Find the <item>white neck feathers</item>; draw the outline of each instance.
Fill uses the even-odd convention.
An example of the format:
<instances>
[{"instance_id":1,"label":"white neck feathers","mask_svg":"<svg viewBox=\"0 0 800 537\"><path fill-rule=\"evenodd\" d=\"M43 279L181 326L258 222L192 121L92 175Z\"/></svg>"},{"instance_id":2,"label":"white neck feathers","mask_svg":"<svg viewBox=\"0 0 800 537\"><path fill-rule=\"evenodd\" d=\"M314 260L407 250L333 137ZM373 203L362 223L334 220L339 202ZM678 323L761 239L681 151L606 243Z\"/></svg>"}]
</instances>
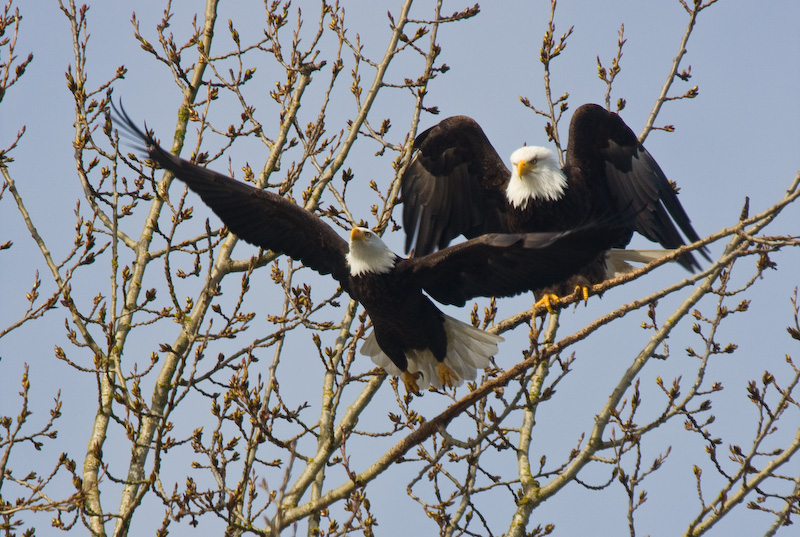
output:
<instances>
[{"instance_id":1,"label":"white neck feathers","mask_svg":"<svg viewBox=\"0 0 800 537\"><path fill-rule=\"evenodd\" d=\"M524 209L530 200L537 200L556 201L562 197L567 187L567 179L555 160L551 151L543 147L527 146L514 151L511 156L512 172L506 191L506 198L512 206L519 209Z\"/></svg>"},{"instance_id":2,"label":"white neck feathers","mask_svg":"<svg viewBox=\"0 0 800 537\"><path fill-rule=\"evenodd\" d=\"M362 228L355 228L358 232L354 231L351 235L349 250L347 257L351 275L358 276L371 273L378 274L389 273L394 267L397 257L383 242L379 237L369 230Z\"/></svg>"}]
</instances>

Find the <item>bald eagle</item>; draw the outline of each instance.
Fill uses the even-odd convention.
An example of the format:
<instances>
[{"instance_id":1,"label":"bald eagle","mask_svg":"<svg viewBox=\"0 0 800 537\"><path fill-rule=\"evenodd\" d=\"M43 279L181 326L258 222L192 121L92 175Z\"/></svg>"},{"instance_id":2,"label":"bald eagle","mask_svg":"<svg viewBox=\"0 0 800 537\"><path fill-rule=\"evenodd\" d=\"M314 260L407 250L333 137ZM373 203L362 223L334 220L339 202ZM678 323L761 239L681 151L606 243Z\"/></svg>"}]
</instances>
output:
<instances>
[{"instance_id":1,"label":"bald eagle","mask_svg":"<svg viewBox=\"0 0 800 537\"><path fill-rule=\"evenodd\" d=\"M461 306L476 296L511 296L561 280L610 247L608 226L586 226L575 231L519 234L487 234L425 256L406 259L395 255L372 230L360 227L353 228L348 243L317 216L281 196L241 182L179 158L160 147L150 133L140 130L121 108L116 114L124 133L134 138L152 161L171 172L202 198L229 230L253 245L285 254L322 274L330 274L351 297L361 303L371 318L373 330L360 350L391 374L401 376L407 391L416 393L430 385L437 387L458 385L465 379L474 379L477 370L487 367L502 338L459 321L441 312L431 299L441 303Z\"/></svg>"},{"instance_id":2,"label":"bald eagle","mask_svg":"<svg viewBox=\"0 0 800 537\"><path fill-rule=\"evenodd\" d=\"M571 229L589 220L633 208L637 211L628 228L611 246L624 249L635 231L670 250L684 244L676 224L691 243L699 239L672 186L654 159L619 116L595 104L584 104L576 110L571 120L565 167L560 168L550 149L531 146L519 148L510 155L511 171L506 167L477 122L463 115L447 118L419 135L414 142L416 154L402 177L401 192L407 253L414 244L414 255L423 256L446 246L460 234L468 238L496 232L524 233ZM628 270L627 263L613 263L618 260L646 262L661 255L662 250L611 252L582 270L577 281L586 284L598 283L619 270ZM700 265L689 251L677 259L686 269L693 271ZM708 260L707 250L701 248L700 253Z\"/></svg>"}]
</instances>

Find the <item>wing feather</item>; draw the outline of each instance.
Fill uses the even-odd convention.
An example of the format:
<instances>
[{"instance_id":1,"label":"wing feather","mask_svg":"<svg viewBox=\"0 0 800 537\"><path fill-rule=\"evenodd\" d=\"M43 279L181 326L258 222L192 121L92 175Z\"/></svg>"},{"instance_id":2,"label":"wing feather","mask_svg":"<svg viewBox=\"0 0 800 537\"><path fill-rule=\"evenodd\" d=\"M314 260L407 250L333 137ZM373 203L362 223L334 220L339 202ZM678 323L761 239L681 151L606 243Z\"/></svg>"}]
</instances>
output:
<instances>
[{"instance_id":1,"label":"wing feather","mask_svg":"<svg viewBox=\"0 0 800 537\"><path fill-rule=\"evenodd\" d=\"M401 198L403 202L403 223L406 233L406 252L414 245L415 255L421 256L448 245L452 239L460 235L474 237L489 231L498 231L497 220L505 210L504 188L511 174L478 124L467 116L455 116L444 120L418 136L414 145L417 152L401 180Z\"/></svg>"},{"instance_id":2,"label":"wing feather","mask_svg":"<svg viewBox=\"0 0 800 537\"><path fill-rule=\"evenodd\" d=\"M123 110L115 110L122 128L139 143L143 143L149 158L187 184L190 189L198 194L202 199L222 221L228 229L250 244L288 255L322 274L332 274L346 290L349 273L346 258L349 248L347 242L317 216L276 194L233 179L180 158L160 147L149 133L141 131Z\"/></svg>"},{"instance_id":3,"label":"wing feather","mask_svg":"<svg viewBox=\"0 0 800 537\"><path fill-rule=\"evenodd\" d=\"M595 260L619 240L619 235L628 232L623 228L610 228L602 226L590 226L564 232L513 234L487 234L422 257L401 260L397 266L397 271L407 271L432 298L441 303L462 306L469 300L478 296L506 297L556 284L575 274Z\"/></svg>"},{"instance_id":4,"label":"wing feather","mask_svg":"<svg viewBox=\"0 0 800 537\"><path fill-rule=\"evenodd\" d=\"M579 167L590 177L605 177L614 209L619 210L625 207L636 207L638 212L635 219L633 229L652 241L660 243L665 248L676 248L686 243L679 233L678 227L690 242L700 239L679 200L674 189L655 160L639 142L635 135L619 116L593 103L578 107L572 118L570 126L567 166ZM678 260L686 268L692 270L700 267L692 253L687 253ZM708 260L707 249L701 249L701 254Z\"/></svg>"}]
</instances>

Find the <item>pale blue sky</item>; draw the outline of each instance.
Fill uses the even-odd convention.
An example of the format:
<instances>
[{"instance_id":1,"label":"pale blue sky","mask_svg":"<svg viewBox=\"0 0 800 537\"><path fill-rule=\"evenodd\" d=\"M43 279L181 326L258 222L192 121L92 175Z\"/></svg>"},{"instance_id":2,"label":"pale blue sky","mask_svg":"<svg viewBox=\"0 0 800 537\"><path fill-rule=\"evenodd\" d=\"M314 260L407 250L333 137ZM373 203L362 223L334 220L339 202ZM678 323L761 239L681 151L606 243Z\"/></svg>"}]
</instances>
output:
<instances>
[{"instance_id":1,"label":"pale blue sky","mask_svg":"<svg viewBox=\"0 0 800 537\"><path fill-rule=\"evenodd\" d=\"M656 123L675 125L675 133L653 132L645 146L681 189L681 200L701 237L733 224L747 195L754 214L777 201L800 168L800 31L800 2L722 0L701 14L681 67L692 67L691 81L675 83L671 95L699 85L697 99L667 103ZM503 157L523 143L545 145L544 121L520 104L521 94L543 108L542 69L538 55L550 4L540 1L486 2L476 19L440 28L441 61L452 68L429 85L428 105L439 106L440 116L422 116L422 129L451 114L474 116ZM33 7L20 3L24 19L16 54L35 53L34 62L0 104L0 146L6 147L23 124L27 131L8 166L42 235L58 259L72 246L75 202L82 194L72 159L73 112L63 73L73 57L68 22L53 1ZM623 96L628 104L621 117L639 133L677 51L688 18L677 0L617 0L600 3L561 1L556 20L558 34L575 27L565 52L552 64L554 94L570 91L572 109L585 102L601 102L605 87L596 75L596 55L607 65L616 51L617 31L624 22L627 41L612 100ZM89 9L89 85L105 80L123 63L130 71L114 89L134 118L146 119L163 140L170 136L181 97L168 72L148 59L132 36L129 19L135 8L145 35L154 40L154 23L163 9L161 2L98 3ZM62 386L68 419L61 422L58 445L48 455L67 449L80 462L95 408L92 384L53 358L54 345L66 346L63 309L0 340L0 405L3 415L15 411L23 362L30 363L36 399L48 404ZM540 451L555 457L572 447L628 361L624 352L641 346L647 334L637 329L642 314L597 340L558 392L559 402L539 414L540 430L554 432ZM752 298L753 313L724 335L741 348L716 371L734 399L742 399L747 380L760 377L763 369L780 369L783 354L791 349L785 329L790 319L789 295L798 282L798 252L774 257L780 267ZM39 269L45 290L53 288L40 254L27 233L8 193L0 203L0 243L13 239L14 248L0 253L1 328L13 322L24 308L35 270ZM616 534L628 531L621 516L603 526L603 505L594 494L574 486L536 511L535 523L557 523L557 535ZM674 487L648 489L651 498L640 514L643 534L669 535L682 530L698 509L690 476ZM562 316L562 333L580 327L592 317L683 277L680 267L666 267L653 275ZM386 2L347 2L351 30L360 34L370 54L377 55L386 48ZM217 38L222 38L229 17L243 34L260 32L260 1L224 4ZM648 445L647 461L673 443L672 467L681 471L703 450L694 446L678 447L666 430L661 444ZM736 518L717 527L712 534L762 534L772 520L751 515L742 528ZM355 172L386 181L391 175L390 158L350 160ZM646 371L649 382L659 373L667 379L680 374L683 340L672 343L675 356L669 363L651 363ZM380 521L377 535L393 535L392 526L407 519L388 502L373 506ZM390 117L397 130L407 124L409 108L379 99L374 117ZM767 232L800 234L798 207L791 207ZM394 404L385 385L372 419L383 420ZM738 432L738 415L720 416L718 426L746 438L749 431ZM528 297L501 303L501 315L524 308ZM393 487L391 480L405 477L402 468L375 483L373 487ZM385 237L392 248L402 252L402 231ZM528 337L520 328L507 336L509 348ZM264 156L231 152L231 157L260 163ZM185 17L176 16L173 32L186 35ZM624 506L620 487L602 493L616 497L616 510ZM514 350L498 358L499 365L511 365L517 357ZM439 402L421 401L421 408L433 414ZM446 2L445 14L470 5ZM74 405L87 405L83 421L74 412ZM430 4L420 1L415 9L427 16ZM593 483L606 479L599 474L580 477ZM574 429L556 423L566 413ZM417 506L409 501L400 506L419 515ZM793 461L789 474L800 473L800 463ZM295 3L317 11L317 2ZM419 527L430 534L435 529L423 521ZM367 202L358 218L370 217ZM134 527L148 533L150 521ZM404 75L401 64L391 74ZM572 516L578 508L586 516ZM566 119L561 138L566 140Z\"/></svg>"}]
</instances>

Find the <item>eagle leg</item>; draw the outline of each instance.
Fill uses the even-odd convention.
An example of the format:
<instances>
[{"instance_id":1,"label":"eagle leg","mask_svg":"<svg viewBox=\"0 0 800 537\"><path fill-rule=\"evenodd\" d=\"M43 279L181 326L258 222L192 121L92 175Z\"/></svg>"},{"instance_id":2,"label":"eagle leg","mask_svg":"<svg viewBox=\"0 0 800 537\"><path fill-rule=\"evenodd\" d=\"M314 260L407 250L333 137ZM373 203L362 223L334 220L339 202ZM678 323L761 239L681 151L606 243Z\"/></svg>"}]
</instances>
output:
<instances>
[{"instance_id":1,"label":"eagle leg","mask_svg":"<svg viewBox=\"0 0 800 537\"><path fill-rule=\"evenodd\" d=\"M443 362L440 362L438 365L437 372L440 380L443 386L450 387L455 387L460 380L456 373Z\"/></svg>"},{"instance_id":2,"label":"eagle leg","mask_svg":"<svg viewBox=\"0 0 800 537\"><path fill-rule=\"evenodd\" d=\"M402 374L402 380L405 387L407 393L412 393L416 395L420 395L419 388L415 380L421 376L421 372L411 373L405 370Z\"/></svg>"},{"instance_id":3,"label":"eagle leg","mask_svg":"<svg viewBox=\"0 0 800 537\"><path fill-rule=\"evenodd\" d=\"M548 293L544 293L540 300L535 303L534 308L545 307L550 314L554 314L555 312L554 304L558 304L560 302L560 298L556 294Z\"/></svg>"}]
</instances>

